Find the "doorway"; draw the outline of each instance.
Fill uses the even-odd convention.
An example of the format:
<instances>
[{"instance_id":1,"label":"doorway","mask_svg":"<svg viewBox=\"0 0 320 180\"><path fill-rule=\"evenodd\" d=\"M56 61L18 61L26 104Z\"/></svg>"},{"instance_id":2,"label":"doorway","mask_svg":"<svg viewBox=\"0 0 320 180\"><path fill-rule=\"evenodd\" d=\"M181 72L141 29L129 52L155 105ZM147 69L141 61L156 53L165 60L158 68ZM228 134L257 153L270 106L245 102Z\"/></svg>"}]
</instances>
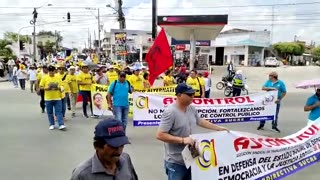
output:
<instances>
[{"instance_id":1,"label":"doorway","mask_svg":"<svg viewBox=\"0 0 320 180\"><path fill-rule=\"evenodd\" d=\"M217 65L222 66L224 61L224 47L217 47L216 50L216 58L215 65Z\"/></svg>"}]
</instances>

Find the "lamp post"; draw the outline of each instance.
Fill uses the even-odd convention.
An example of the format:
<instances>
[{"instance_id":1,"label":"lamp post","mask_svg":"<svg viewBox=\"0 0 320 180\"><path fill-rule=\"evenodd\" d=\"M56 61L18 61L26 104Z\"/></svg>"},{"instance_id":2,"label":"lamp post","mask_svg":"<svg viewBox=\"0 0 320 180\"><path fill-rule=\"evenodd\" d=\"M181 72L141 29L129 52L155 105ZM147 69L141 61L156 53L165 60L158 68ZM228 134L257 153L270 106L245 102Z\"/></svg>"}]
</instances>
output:
<instances>
[{"instance_id":1,"label":"lamp post","mask_svg":"<svg viewBox=\"0 0 320 180\"><path fill-rule=\"evenodd\" d=\"M38 15L37 9L39 9L45 6L52 6L52 4L50 3L43 5L39 7L35 7L33 12L32 15L33 13L33 18L30 22L31 25L33 25L33 61L32 63L36 62L36 53L37 55L36 50L36 22Z\"/></svg>"},{"instance_id":2,"label":"lamp post","mask_svg":"<svg viewBox=\"0 0 320 180\"><path fill-rule=\"evenodd\" d=\"M98 14L98 16L94 16L97 18L98 22L98 49L97 53L99 54L100 53L101 43L100 41L101 37L100 36L101 30L100 15L100 9L98 8L85 8L88 10L97 10Z\"/></svg>"}]
</instances>

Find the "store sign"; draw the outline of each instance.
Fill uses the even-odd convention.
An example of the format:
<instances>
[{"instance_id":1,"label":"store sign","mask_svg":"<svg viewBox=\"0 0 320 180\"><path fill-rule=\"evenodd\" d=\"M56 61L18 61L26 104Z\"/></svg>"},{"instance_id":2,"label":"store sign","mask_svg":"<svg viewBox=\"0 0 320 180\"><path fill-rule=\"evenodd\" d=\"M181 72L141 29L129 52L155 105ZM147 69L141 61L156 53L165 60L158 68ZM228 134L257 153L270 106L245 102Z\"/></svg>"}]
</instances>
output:
<instances>
[{"instance_id":1,"label":"store sign","mask_svg":"<svg viewBox=\"0 0 320 180\"><path fill-rule=\"evenodd\" d=\"M190 45L190 41L188 40L176 40L173 38L172 37L171 44L172 45L179 45L183 44L188 45L186 44ZM211 46L211 41L209 40L198 40L200 41L196 41L196 46Z\"/></svg>"}]
</instances>

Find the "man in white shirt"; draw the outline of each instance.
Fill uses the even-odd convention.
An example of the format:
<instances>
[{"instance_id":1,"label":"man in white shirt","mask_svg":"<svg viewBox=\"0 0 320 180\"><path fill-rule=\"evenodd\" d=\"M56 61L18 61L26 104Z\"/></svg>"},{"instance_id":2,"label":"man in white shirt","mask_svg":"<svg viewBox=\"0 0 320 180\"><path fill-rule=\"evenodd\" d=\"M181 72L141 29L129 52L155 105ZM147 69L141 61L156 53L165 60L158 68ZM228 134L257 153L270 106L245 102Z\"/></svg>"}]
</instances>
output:
<instances>
[{"instance_id":1,"label":"man in white shirt","mask_svg":"<svg viewBox=\"0 0 320 180\"><path fill-rule=\"evenodd\" d=\"M4 77L4 66L3 61L4 60L0 59L0 77Z\"/></svg>"},{"instance_id":2,"label":"man in white shirt","mask_svg":"<svg viewBox=\"0 0 320 180\"><path fill-rule=\"evenodd\" d=\"M30 83L30 89L32 94L34 91L36 91L36 87L35 84L37 80L37 71L34 66L30 66L28 73L28 75Z\"/></svg>"},{"instance_id":3,"label":"man in white shirt","mask_svg":"<svg viewBox=\"0 0 320 180\"><path fill-rule=\"evenodd\" d=\"M96 79L97 84L104 85L110 85L110 82L108 76L104 73L106 73L105 67L101 66L103 67L101 67L97 70Z\"/></svg>"}]
</instances>

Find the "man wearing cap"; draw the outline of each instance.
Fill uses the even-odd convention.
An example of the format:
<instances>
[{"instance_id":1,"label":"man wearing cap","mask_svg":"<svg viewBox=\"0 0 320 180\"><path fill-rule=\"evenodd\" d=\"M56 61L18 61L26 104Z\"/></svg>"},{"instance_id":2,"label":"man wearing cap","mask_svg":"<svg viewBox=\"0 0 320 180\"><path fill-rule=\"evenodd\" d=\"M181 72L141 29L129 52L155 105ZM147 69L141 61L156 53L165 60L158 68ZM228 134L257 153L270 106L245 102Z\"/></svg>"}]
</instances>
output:
<instances>
[{"instance_id":1,"label":"man wearing cap","mask_svg":"<svg viewBox=\"0 0 320 180\"><path fill-rule=\"evenodd\" d=\"M124 72L120 72L119 77L119 79L115 81L111 84L109 88L107 97L108 105L109 110L113 111L114 114L116 119L123 123L124 129L126 129L127 125L129 110L129 93L132 93L132 88L130 83L126 78L126 73Z\"/></svg>"},{"instance_id":2,"label":"man wearing cap","mask_svg":"<svg viewBox=\"0 0 320 180\"><path fill-rule=\"evenodd\" d=\"M92 158L82 163L73 171L72 175L71 180L132 180L138 180L138 177L136 173L132 162L129 154L123 152L124 145L130 144L128 138L125 134L124 128L121 122L117 120L112 119L108 119L99 122L95 128L94 137L94 141L93 145L96 151Z\"/></svg>"},{"instance_id":3,"label":"man wearing cap","mask_svg":"<svg viewBox=\"0 0 320 180\"><path fill-rule=\"evenodd\" d=\"M45 91L39 87L41 80L41 79L47 75L48 75L48 68L47 66L43 66L42 68L42 72L38 73L37 78L36 87L38 96L39 94L41 98L40 102L40 106L43 114L45 111L45 102L44 95Z\"/></svg>"},{"instance_id":4,"label":"man wearing cap","mask_svg":"<svg viewBox=\"0 0 320 180\"><path fill-rule=\"evenodd\" d=\"M175 103L167 107L163 113L160 124L157 134L157 139L164 142L165 148L165 170L169 180L191 180L191 169L186 169L181 153L186 145L195 146L195 142L190 136L193 132L195 125L208 129L218 131L229 131L228 129L215 125L204 119L200 118L200 117L196 109L191 105L194 99L195 91L192 87L184 83L180 83L176 88L176 94L177 98Z\"/></svg>"},{"instance_id":5,"label":"man wearing cap","mask_svg":"<svg viewBox=\"0 0 320 180\"><path fill-rule=\"evenodd\" d=\"M278 79L278 75L277 72L271 72L269 75L269 81L268 79L264 85L263 84L262 90L267 91L278 91L278 93L276 103L277 105L276 110L276 114L274 119L272 122L272 130L276 132L280 133L280 131L277 126L278 126L278 116L282 99L285 97L287 92L285 83L282 81ZM260 124L257 130L262 130L264 129L265 121L260 121Z\"/></svg>"},{"instance_id":6,"label":"man wearing cap","mask_svg":"<svg viewBox=\"0 0 320 180\"><path fill-rule=\"evenodd\" d=\"M305 106L304 107L304 111L306 112L310 111L309 116L309 118L308 125L313 123L319 119L320 117L320 88L319 86L316 90L316 93L310 97L308 99Z\"/></svg>"},{"instance_id":7,"label":"man wearing cap","mask_svg":"<svg viewBox=\"0 0 320 180\"><path fill-rule=\"evenodd\" d=\"M116 80L118 79L118 73L114 70L114 66L110 65L112 66L109 66L109 69L106 74L107 74L108 80L109 78L109 83L111 84L112 83Z\"/></svg>"},{"instance_id":8,"label":"man wearing cap","mask_svg":"<svg viewBox=\"0 0 320 180\"><path fill-rule=\"evenodd\" d=\"M66 78L66 82L68 83L70 91L69 96L70 94L71 105L72 117L75 117L76 106L78 98L79 89L78 88L77 75L76 77L75 72L76 68L73 66L72 65L69 69L69 73Z\"/></svg>"}]
</instances>

